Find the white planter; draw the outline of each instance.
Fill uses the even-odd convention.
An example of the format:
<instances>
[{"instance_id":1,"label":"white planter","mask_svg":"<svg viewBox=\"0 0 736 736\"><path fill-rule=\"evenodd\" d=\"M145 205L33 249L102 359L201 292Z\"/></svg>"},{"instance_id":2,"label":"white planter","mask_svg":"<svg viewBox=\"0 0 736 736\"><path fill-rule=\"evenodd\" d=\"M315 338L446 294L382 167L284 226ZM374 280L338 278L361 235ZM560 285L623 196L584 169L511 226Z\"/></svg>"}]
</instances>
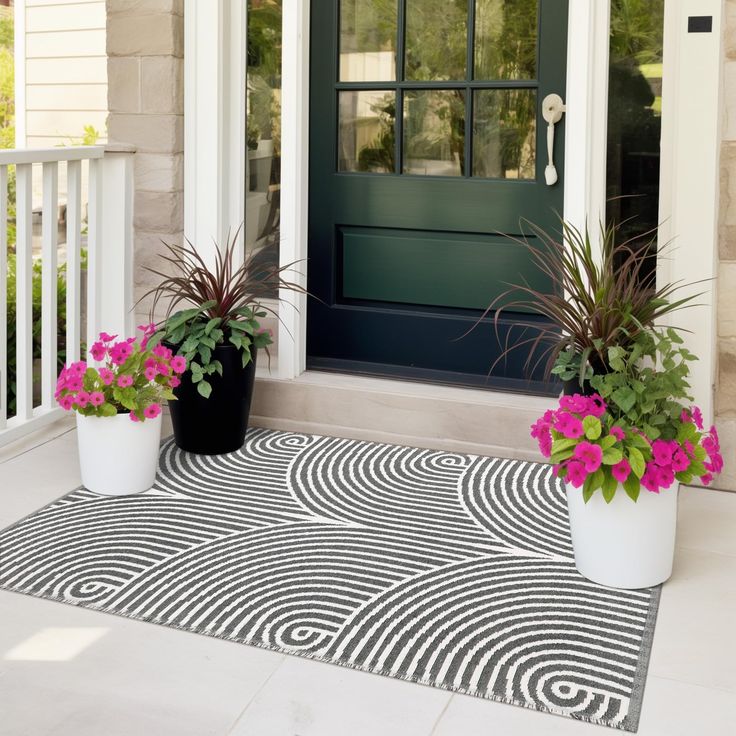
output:
<instances>
[{"instance_id":1,"label":"white planter","mask_svg":"<svg viewBox=\"0 0 736 736\"><path fill-rule=\"evenodd\" d=\"M609 587L628 589L650 587L666 581L671 576L674 553L679 482L656 495L642 488L637 502L631 501L620 484L611 503L606 504L601 492L597 491L586 504L583 500L582 490L567 486L567 494L571 532L577 569L586 578Z\"/></svg>"},{"instance_id":2,"label":"white planter","mask_svg":"<svg viewBox=\"0 0 736 736\"><path fill-rule=\"evenodd\" d=\"M82 483L90 491L105 495L126 495L146 491L152 487L157 472L162 422L162 415L144 422L133 422L127 413L111 417L87 417L77 414L77 427Z\"/></svg>"}]
</instances>

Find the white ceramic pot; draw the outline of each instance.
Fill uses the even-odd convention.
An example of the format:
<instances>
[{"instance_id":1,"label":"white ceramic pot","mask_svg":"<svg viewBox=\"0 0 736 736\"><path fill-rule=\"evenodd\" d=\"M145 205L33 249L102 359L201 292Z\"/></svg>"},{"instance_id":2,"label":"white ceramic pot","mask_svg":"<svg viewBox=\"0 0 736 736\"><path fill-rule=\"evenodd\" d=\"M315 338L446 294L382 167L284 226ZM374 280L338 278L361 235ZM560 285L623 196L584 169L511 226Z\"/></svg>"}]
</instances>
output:
<instances>
[{"instance_id":1,"label":"white ceramic pot","mask_svg":"<svg viewBox=\"0 0 736 736\"><path fill-rule=\"evenodd\" d=\"M105 495L126 495L142 492L151 488L154 482L158 465L162 420L162 415L144 422L133 422L127 413L111 417L87 417L77 414L77 427L82 483L90 491Z\"/></svg>"},{"instance_id":2,"label":"white ceramic pot","mask_svg":"<svg viewBox=\"0 0 736 736\"><path fill-rule=\"evenodd\" d=\"M654 586L667 580L672 572L674 553L679 482L657 494L642 488L637 502L633 502L619 484L611 504L606 504L601 492L595 492L587 504L583 501L582 490L567 486L567 494L571 532L577 570L585 577L597 583L613 588L632 589Z\"/></svg>"}]
</instances>

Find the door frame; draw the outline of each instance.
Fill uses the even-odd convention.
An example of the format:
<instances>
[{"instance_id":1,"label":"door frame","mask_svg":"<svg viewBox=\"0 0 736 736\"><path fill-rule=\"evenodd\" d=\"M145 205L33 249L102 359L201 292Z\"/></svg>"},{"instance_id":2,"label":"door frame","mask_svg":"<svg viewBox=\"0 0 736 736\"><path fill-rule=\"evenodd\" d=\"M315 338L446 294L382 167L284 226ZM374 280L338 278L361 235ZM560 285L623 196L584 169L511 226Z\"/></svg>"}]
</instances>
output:
<instances>
[{"instance_id":1,"label":"door frame","mask_svg":"<svg viewBox=\"0 0 736 736\"><path fill-rule=\"evenodd\" d=\"M683 240L668 262L658 268L658 278L667 279L691 273L697 261L697 278L712 278L716 271L718 223L718 172L721 107L721 0L666 0L662 161L662 180L672 184L660 188L660 215L664 226L663 241L676 231ZM245 198L244 154L246 57L244 0L212 0L207 3L185 0L185 235L210 257L212 236L222 242L230 225L242 221ZM570 0L567 66L564 217L578 227L598 221L605 209L609 29L611 3ZM302 262L294 277L306 285L309 145L309 57L310 3L306 0L283 0L282 157L281 265ZM707 418L712 416L715 369L715 285L710 286L710 316L691 310L678 316L677 323L693 330L688 340L700 358L692 373L693 391ZM281 296L294 307L281 309L277 377L284 380L296 380L306 369L306 298L286 291ZM687 11L713 15L713 34L696 37L686 32ZM692 132L705 129L717 134L693 137ZM700 106L689 104L694 95Z\"/></svg>"}]
</instances>

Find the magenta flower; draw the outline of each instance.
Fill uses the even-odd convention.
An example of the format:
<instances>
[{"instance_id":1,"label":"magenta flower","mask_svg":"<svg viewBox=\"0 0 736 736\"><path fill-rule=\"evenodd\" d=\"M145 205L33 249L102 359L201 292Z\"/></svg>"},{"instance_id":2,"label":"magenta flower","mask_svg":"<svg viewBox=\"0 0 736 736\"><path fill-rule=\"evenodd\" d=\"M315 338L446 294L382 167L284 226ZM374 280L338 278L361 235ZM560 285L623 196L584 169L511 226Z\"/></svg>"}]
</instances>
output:
<instances>
[{"instance_id":1,"label":"magenta flower","mask_svg":"<svg viewBox=\"0 0 736 736\"><path fill-rule=\"evenodd\" d=\"M710 473L706 473L706 474L700 477L701 482L706 486L710 485L713 479L713 475Z\"/></svg>"},{"instance_id":2,"label":"magenta flower","mask_svg":"<svg viewBox=\"0 0 736 736\"><path fill-rule=\"evenodd\" d=\"M89 352L96 361L101 361L105 358L107 351L106 346L101 342L95 342Z\"/></svg>"},{"instance_id":3,"label":"magenta flower","mask_svg":"<svg viewBox=\"0 0 736 736\"><path fill-rule=\"evenodd\" d=\"M59 403L62 408L66 411L70 411L72 409L74 401L74 396L66 394L68 395L63 396L59 399Z\"/></svg>"},{"instance_id":4,"label":"magenta flower","mask_svg":"<svg viewBox=\"0 0 736 736\"><path fill-rule=\"evenodd\" d=\"M91 393L89 401L93 406L98 407L105 403L105 395L101 392L97 391Z\"/></svg>"},{"instance_id":5,"label":"magenta flower","mask_svg":"<svg viewBox=\"0 0 736 736\"><path fill-rule=\"evenodd\" d=\"M660 485L658 479L657 466L651 462L646 465L645 472L641 479L641 484L649 491L655 493L659 493L660 489Z\"/></svg>"},{"instance_id":6,"label":"magenta flower","mask_svg":"<svg viewBox=\"0 0 736 736\"><path fill-rule=\"evenodd\" d=\"M101 379L104 385L111 385L115 379L115 375L112 371L107 368L100 368L99 373Z\"/></svg>"},{"instance_id":7,"label":"magenta flower","mask_svg":"<svg viewBox=\"0 0 736 736\"><path fill-rule=\"evenodd\" d=\"M172 376L169 380L169 385L171 388L175 388L179 386L181 382L179 378L175 376Z\"/></svg>"},{"instance_id":8,"label":"magenta flower","mask_svg":"<svg viewBox=\"0 0 736 736\"><path fill-rule=\"evenodd\" d=\"M610 435L614 437L619 441L623 441L625 438L625 432L621 427L615 426L610 428Z\"/></svg>"},{"instance_id":9,"label":"magenta flower","mask_svg":"<svg viewBox=\"0 0 736 736\"><path fill-rule=\"evenodd\" d=\"M584 484L587 474L583 464L574 460L567 463L567 474L566 478L575 488L579 488Z\"/></svg>"},{"instance_id":10,"label":"magenta flower","mask_svg":"<svg viewBox=\"0 0 736 736\"><path fill-rule=\"evenodd\" d=\"M164 376L168 376L171 372L171 368L165 363L159 363L157 366L157 372Z\"/></svg>"},{"instance_id":11,"label":"magenta flower","mask_svg":"<svg viewBox=\"0 0 736 736\"><path fill-rule=\"evenodd\" d=\"M147 406L144 410L144 414L145 418L149 419L153 419L159 416L161 412L161 405L154 403Z\"/></svg>"},{"instance_id":12,"label":"magenta flower","mask_svg":"<svg viewBox=\"0 0 736 736\"><path fill-rule=\"evenodd\" d=\"M653 442L652 447L653 461L659 466L668 466L672 463L673 455L673 446L667 441L658 439Z\"/></svg>"},{"instance_id":13,"label":"magenta flower","mask_svg":"<svg viewBox=\"0 0 736 736\"><path fill-rule=\"evenodd\" d=\"M133 352L133 348L131 343L127 341L123 341L114 344L110 351L110 357L113 363L117 365L123 365Z\"/></svg>"},{"instance_id":14,"label":"magenta flower","mask_svg":"<svg viewBox=\"0 0 736 736\"><path fill-rule=\"evenodd\" d=\"M117 382L118 387L122 388L126 388L132 386L134 381L132 376L123 374L118 377Z\"/></svg>"},{"instance_id":15,"label":"magenta flower","mask_svg":"<svg viewBox=\"0 0 736 736\"><path fill-rule=\"evenodd\" d=\"M602 461L602 450L600 446L587 442L583 441L575 447L574 454L574 458L582 463L587 473L593 473L600 468Z\"/></svg>"},{"instance_id":16,"label":"magenta flower","mask_svg":"<svg viewBox=\"0 0 736 736\"><path fill-rule=\"evenodd\" d=\"M692 407L692 418L698 430L703 430L703 418L702 413L699 407Z\"/></svg>"},{"instance_id":17,"label":"magenta flower","mask_svg":"<svg viewBox=\"0 0 736 736\"><path fill-rule=\"evenodd\" d=\"M171 367L174 372L178 374L182 374L186 369L186 359L182 356L174 356L171 360Z\"/></svg>"},{"instance_id":18,"label":"magenta flower","mask_svg":"<svg viewBox=\"0 0 736 736\"><path fill-rule=\"evenodd\" d=\"M74 403L81 408L86 408L87 404L88 404L90 399L90 395L85 391L81 391L75 396Z\"/></svg>"},{"instance_id":19,"label":"magenta flower","mask_svg":"<svg viewBox=\"0 0 736 736\"><path fill-rule=\"evenodd\" d=\"M538 445L541 453L544 457L549 458L552 452L552 439L551 435L548 431L547 434L542 436L538 440Z\"/></svg>"},{"instance_id":20,"label":"magenta flower","mask_svg":"<svg viewBox=\"0 0 736 736\"><path fill-rule=\"evenodd\" d=\"M132 421L138 423L136 422L140 422L140 420L138 416L133 412L131 411L129 415L131 420Z\"/></svg>"},{"instance_id":21,"label":"magenta flower","mask_svg":"<svg viewBox=\"0 0 736 736\"><path fill-rule=\"evenodd\" d=\"M100 340L103 342L107 343L112 341L117 338L117 335L111 335L105 332L101 332L100 335Z\"/></svg>"},{"instance_id":22,"label":"magenta flower","mask_svg":"<svg viewBox=\"0 0 736 736\"><path fill-rule=\"evenodd\" d=\"M624 457L620 462L612 466L611 469L612 476L620 483L625 483L631 472L631 467L629 461Z\"/></svg>"},{"instance_id":23,"label":"magenta flower","mask_svg":"<svg viewBox=\"0 0 736 736\"><path fill-rule=\"evenodd\" d=\"M657 466L656 473L658 485L664 488L669 488L675 481L675 475L672 466Z\"/></svg>"},{"instance_id":24,"label":"magenta flower","mask_svg":"<svg viewBox=\"0 0 736 736\"><path fill-rule=\"evenodd\" d=\"M675 472L682 472L688 469L691 463L690 459L687 454L682 448L678 448L673 454L672 461L672 467Z\"/></svg>"},{"instance_id":25,"label":"magenta flower","mask_svg":"<svg viewBox=\"0 0 736 736\"><path fill-rule=\"evenodd\" d=\"M149 382L154 380L157 376L157 372L155 368L148 367L150 368L144 368L144 373L145 377Z\"/></svg>"},{"instance_id":26,"label":"magenta flower","mask_svg":"<svg viewBox=\"0 0 736 736\"><path fill-rule=\"evenodd\" d=\"M158 357L166 360L170 360L173 354L171 350L162 345L157 345L153 350L154 355Z\"/></svg>"},{"instance_id":27,"label":"magenta flower","mask_svg":"<svg viewBox=\"0 0 736 736\"><path fill-rule=\"evenodd\" d=\"M580 394L576 394L572 395L563 395L559 401L560 408L576 414L583 415L588 411L590 402L588 397Z\"/></svg>"},{"instance_id":28,"label":"magenta flower","mask_svg":"<svg viewBox=\"0 0 736 736\"><path fill-rule=\"evenodd\" d=\"M598 418L602 417L605 414L607 407L602 397L598 394L594 394L589 397L590 405L588 410L590 414Z\"/></svg>"},{"instance_id":29,"label":"magenta flower","mask_svg":"<svg viewBox=\"0 0 736 736\"><path fill-rule=\"evenodd\" d=\"M557 416L553 428L567 438L572 439L576 439L580 437L584 434L584 429L581 421L567 412L560 412Z\"/></svg>"}]
</instances>

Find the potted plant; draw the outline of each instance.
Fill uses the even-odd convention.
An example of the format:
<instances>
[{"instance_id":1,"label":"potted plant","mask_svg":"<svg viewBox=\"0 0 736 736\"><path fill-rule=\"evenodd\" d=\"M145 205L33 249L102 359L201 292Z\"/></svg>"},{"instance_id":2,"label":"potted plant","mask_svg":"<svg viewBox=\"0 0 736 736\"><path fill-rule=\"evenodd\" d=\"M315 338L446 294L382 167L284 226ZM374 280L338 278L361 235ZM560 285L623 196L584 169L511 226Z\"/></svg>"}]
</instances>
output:
<instances>
[{"instance_id":1,"label":"potted plant","mask_svg":"<svg viewBox=\"0 0 736 736\"><path fill-rule=\"evenodd\" d=\"M716 427L704 431L700 409L689 405L687 363L695 357L684 348L678 334L672 329L662 332L651 330L641 332L630 347L614 346L608 349L609 372L590 379L597 392L591 396L580 394L561 396L558 408L547 412L532 427L532 436L538 441L540 450L554 465L554 473L565 481L576 567L586 578L611 587L631 589L652 586L666 581L672 573L679 483L690 483L697 477L706 486L723 467Z\"/></svg>"},{"instance_id":2,"label":"potted plant","mask_svg":"<svg viewBox=\"0 0 736 736\"><path fill-rule=\"evenodd\" d=\"M218 249L212 267L208 266L190 243L183 245L165 244L168 251L164 258L172 270L171 276L154 269L147 269L163 280L148 293L153 296L151 315L163 299L167 303L165 317L152 337L153 344L161 342L186 360L188 367L174 393L177 401L170 404L176 444L186 451L201 454L222 454L238 450L244 444L253 392L258 349L268 347L272 342L271 332L259 323L272 309L262 305L262 299L279 299L279 290L286 289L305 293L302 287L283 278L283 273L294 265L270 265L254 253L239 266L235 263L239 229L222 250ZM176 309L181 304L189 305L183 309Z\"/></svg>"},{"instance_id":3,"label":"potted plant","mask_svg":"<svg viewBox=\"0 0 736 736\"><path fill-rule=\"evenodd\" d=\"M186 366L184 357L174 357L171 351L163 346L150 346L147 341L156 327L150 325L139 328L145 333L139 341L134 338L116 341L116 336L102 332L89 352L98 365L89 365L82 360L63 367L58 378L55 396L62 409L76 412L81 473L83 485L90 491L105 495L126 495L149 490L154 483L158 462L161 428L161 401L174 399L173 390Z\"/></svg>"},{"instance_id":4,"label":"potted plant","mask_svg":"<svg viewBox=\"0 0 736 736\"><path fill-rule=\"evenodd\" d=\"M548 278L548 290L534 289L526 281L512 285L495 299L486 312L496 310L494 318L497 327L504 310L527 312L544 317L547 321L516 319L517 326L532 335L505 348L495 363L501 360L512 350L524 347L528 350L527 370L546 361L547 373L561 378L566 394L594 392L590 380L594 374L604 374L609 370L608 357L610 348L631 346L641 332L653 326L663 317L682 307L691 306L697 295L673 298L686 284L666 284L657 286L651 265L664 254L664 249L657 250L656 232L651 233L651 242L620 242L619 226L601 226L599 244L595 246L588 230L582 231L562 220L560 233L549 234L532 223L527 223L531 236L513 240L527 251L535 267Z\"/></svg>"}]
</instances>

